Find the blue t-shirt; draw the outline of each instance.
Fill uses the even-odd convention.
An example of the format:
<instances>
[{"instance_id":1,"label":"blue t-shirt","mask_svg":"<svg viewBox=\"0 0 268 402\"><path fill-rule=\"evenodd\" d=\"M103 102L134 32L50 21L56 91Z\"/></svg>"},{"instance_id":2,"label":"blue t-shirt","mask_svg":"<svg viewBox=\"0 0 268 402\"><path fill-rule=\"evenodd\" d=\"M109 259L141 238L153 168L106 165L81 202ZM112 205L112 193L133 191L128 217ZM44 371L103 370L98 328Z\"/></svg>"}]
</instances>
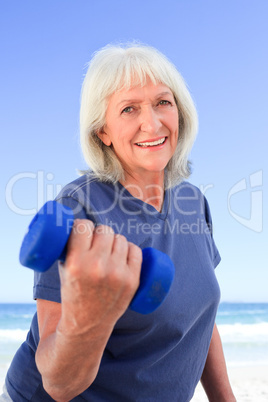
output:
<instances>
[{"instance_id":1,"label":"blue t-shirt","mask_svg":"<svg viewBox=\"0 0 268 402\"><path fill-rule=\"evenodd\" d=\"M72 208L77 218L88 218L96 224L103 224L111 226L115 232L125 235L128 240L143 248L153 247L168 254L175 265L175 278L167 297L159 308L151 314L143 315L128 309L116 324L104 352L96 379L91 386L72 401L116 402L145 401L188 402L192 397L204 367L213 329L220 293L214 270L220 261L220 257L212 236L211 218L208 204L205 198L197 188L186 182L166 191L162 211L158 212L154 207L134 197L120 184L103 183L85 175L66 186L57 198L59 202ZM35 314L27 339L22 345L15 356L6 377L6 386L11 397L15 402L30 401L52 401L43 388L41 376L36 367L34 358L39 339L37 319ZM34 297L57 302L61 301L58 270L56 262L46 273L35 273Z\"/></svg>"}]
</instances>

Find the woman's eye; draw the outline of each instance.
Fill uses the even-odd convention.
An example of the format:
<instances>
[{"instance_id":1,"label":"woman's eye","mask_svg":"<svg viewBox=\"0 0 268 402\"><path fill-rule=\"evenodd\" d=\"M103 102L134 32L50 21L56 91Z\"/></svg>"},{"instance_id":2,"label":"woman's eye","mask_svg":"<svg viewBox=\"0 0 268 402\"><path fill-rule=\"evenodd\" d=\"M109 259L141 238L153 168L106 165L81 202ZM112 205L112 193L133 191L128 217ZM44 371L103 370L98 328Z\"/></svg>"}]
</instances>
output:
<instances>
[{"instance_id":1,"label":"woman's eye","mask_svg":"<svg viewBox=\"0 0 268 402\"><path fill-rule=\"evenodd\" d=\"M158 103L161 105L171 105L171 102L166 100L162 100Z\"/></svg>"},{"instance_id":2,"label":"woman's eye","mask_svg":"<svg viewBox=\"0 0 268 402\"><path fill-rule=\"evenodd\" d=\"M122 113L129 113L133 111L133 107L129 107L131 106L124 108L122 111Z\"/></svg>"}]
</instances>

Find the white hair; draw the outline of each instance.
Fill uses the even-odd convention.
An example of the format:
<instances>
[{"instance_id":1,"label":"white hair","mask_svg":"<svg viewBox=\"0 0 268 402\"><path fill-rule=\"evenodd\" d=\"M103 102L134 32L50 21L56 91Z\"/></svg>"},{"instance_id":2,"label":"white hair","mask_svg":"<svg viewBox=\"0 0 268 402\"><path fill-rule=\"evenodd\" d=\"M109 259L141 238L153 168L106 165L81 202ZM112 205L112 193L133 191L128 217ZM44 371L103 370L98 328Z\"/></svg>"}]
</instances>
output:
<instances>
[{"instance_id":1,"label":"white hair","mask_svg":"<svg viewBox=\"0 0 268 402\"><path fill-rule=\"evenodd\" d=\"M197 113L192 98L182 77L173 64L161 53L153 47L142 45L133 44L129 45L109 45L95 52L89 66L82 86L80 116L80 137L82 151L86 162L93 171L93 175L102 181L110 181L114 183L124 179L124 171L112 147L105 146L96 133L105 126L105 118L109 96L123 88L128 89L139 85L144 86L149 79L155 84L161 83L169 87L173 94L178 108L179 118L179 128L178 143L174 154L165 169L165 189L173 186L190 175L188 156L193 145L196 136L198 125Z\"/></svg>"}]
</instances>

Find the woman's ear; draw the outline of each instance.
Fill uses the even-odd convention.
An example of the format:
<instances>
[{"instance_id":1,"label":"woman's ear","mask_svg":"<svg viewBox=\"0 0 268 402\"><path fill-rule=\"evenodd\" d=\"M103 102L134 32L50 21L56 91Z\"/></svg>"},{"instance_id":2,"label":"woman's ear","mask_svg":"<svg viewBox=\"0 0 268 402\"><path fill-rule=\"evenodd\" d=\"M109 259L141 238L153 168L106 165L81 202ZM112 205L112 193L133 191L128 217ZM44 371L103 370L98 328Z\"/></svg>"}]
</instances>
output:
<instances>
[{"instance_id":1,"label":"woman's ear","mask_svg":"<svg viewBox=\"0 0 268 402\"><path fill-rule=\"evenodd\" d=\"M106 132L104 127L102 127L102 128L98 130L96 134L97 134L97 135L100 139L106 146L110 146L112 143L109 136Z\"/></svg>"}]
</instances>

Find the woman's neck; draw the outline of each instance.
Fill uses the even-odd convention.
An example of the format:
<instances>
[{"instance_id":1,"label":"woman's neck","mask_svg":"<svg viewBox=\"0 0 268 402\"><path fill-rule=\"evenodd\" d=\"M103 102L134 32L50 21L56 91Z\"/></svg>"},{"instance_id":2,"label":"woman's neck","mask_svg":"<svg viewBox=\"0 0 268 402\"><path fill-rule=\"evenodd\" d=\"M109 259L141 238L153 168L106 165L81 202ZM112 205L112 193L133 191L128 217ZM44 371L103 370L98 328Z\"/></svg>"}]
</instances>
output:
<instances>
[{"instance_id":1,"label":"woman's neck","mask_svg":"<svg viewBox=\"0 0 268 402\"><path fill-rule=\"evenodd\" d=\"M157 173L159 174L144 175L144 177L134 177L127 174L124 181L120 181L121 183L128 191L133 197L140 199L144 202L153 206L157 211L161 212L163 204L164 198L164 174L165 173L161 174Z\"/></svg>"}]
</instances>

